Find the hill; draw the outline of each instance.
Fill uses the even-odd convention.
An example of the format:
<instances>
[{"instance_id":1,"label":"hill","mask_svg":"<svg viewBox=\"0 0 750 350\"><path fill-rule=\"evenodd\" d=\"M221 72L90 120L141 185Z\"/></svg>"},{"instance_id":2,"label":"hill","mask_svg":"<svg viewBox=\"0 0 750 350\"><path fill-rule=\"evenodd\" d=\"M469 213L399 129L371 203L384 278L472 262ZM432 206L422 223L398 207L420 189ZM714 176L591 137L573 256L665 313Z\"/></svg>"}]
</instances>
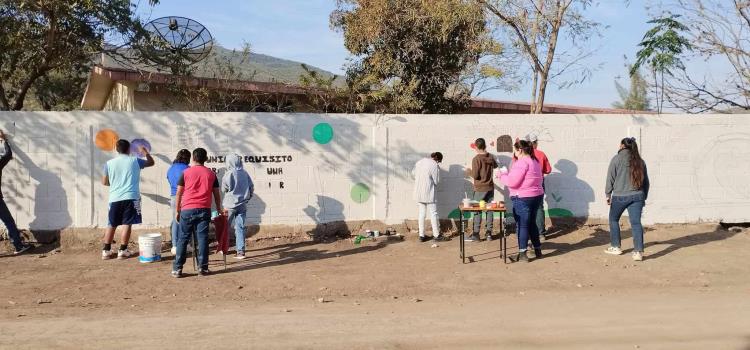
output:
<instances>
[{"instance_id":1,"label":"hill","mask_svg":"<svg viewBox=\"0 0 750 350\"><path fill-rule=\"evenodd\" d=\"M194 76L206 78L222 78L295 84L299 83L299 78L304 72L301 66L304 63L252 52L243 60L241 51L228 49L215 45L210 56L204 60L195 64ZM166 73L170 73L170 69L166 67L138 64L116 60L108 56L103 56L99 63L108 68L133 69L137 70ZM316 67L307 65L311 69L326 77L332 76L335 74ZM235 72L234 76L226 76L226 70L220 67L226 66L226 62L230 62Z\"/></svg>"}]
</instances>

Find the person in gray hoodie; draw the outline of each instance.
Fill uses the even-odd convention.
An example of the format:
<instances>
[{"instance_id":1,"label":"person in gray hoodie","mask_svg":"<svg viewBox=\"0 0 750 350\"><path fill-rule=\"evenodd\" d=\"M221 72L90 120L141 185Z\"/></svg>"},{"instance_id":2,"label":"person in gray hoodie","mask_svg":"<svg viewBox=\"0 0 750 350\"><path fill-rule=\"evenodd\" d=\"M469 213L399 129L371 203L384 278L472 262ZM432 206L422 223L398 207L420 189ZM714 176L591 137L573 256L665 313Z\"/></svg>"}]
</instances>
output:
<instances>
[{"instance_id":1,"label":"person in gray hoodie","mask_svg":"<svg viewBox=\"0 0 750 350\"><path fill-rule=\"evenodd\" d=\"M646 165L640 155L635 138L629 137L621 140L619 152L612 159L608 169L605 191L607 198L607 204L610 205L609 218L611 243L604 253L618 255L622 254L621 245L621 239L619 221L624 211L628 210L634 244L632 259L640 262L643 258L644 247L643 228L641 222L642 211L649 193L650 184Z\"/></svg>"},{"instance_id":2,"label":"person in gray hoodie","mask_svg":"<svg viewBox=\"0 0 750 350\"><path fill-rule=\"evenodd\" d=\"M248 173L243 167L243 162L241 157L236 154L230 154L225 157L227 171L222 179L221 188L224 193L223 206L228 217L228 223L229 227L234 227L236 240L236 259L245 259L245 239L244 235L245 231L246 209L247 202L252 198L254 191L254 185Z\"/></svg>"}]
</instances>

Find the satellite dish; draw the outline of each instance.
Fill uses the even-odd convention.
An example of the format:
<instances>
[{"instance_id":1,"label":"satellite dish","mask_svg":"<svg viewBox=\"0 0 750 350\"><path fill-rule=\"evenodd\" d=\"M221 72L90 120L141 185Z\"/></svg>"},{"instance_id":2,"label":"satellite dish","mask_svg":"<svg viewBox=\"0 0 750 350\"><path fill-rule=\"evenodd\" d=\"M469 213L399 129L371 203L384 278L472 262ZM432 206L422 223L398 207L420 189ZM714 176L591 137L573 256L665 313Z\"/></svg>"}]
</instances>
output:
<instances>
[{"instance_id":1,"label":"satellite dish","mask_svg":"<svg viewBox=\"0 0 750 350\"><path fill-rule=\"evenodd\" d=\"M153 41L149 46L147 53L148 58L156 63L169 66L173 66L178 61L183 61L184 63L191 64L198 62L206 58L211 52L213 45L213 39L208 29L198 22L189 18L174 16L169 16L153 20L145 25L144 29L150 33Z\"/></svg>"}]
</instances>

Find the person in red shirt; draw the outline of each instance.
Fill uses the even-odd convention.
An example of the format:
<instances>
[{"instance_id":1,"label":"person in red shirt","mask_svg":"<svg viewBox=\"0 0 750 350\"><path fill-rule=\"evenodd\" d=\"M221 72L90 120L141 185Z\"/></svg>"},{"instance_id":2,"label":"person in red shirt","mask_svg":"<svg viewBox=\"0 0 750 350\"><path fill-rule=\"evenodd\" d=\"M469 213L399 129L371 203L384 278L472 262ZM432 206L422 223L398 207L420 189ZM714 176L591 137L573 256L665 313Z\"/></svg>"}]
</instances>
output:
<instances>
[{"instance_id":1,"label":"person in red shirt","mask_svg":"<svg viewBox=\"0 0 750 350\"><path fill-rule=\"evenodd\" d=\"M183 172L178 182L175 203L176 212L175 217L180 226L180 230L177 245L176 257L173 263L172 276L178 278L182 276L182 269L186 259L186 248L194 232L197 238L199 269L199 275L206 275L210 273L208 266L208 240L209 226L211 219L211 202L212 196L218 212L222 213L221 199L218 180L213 171L205 167L204 164L208 158L206 150L202 148L196 148L192 153L192 166Z\"/></svg>"},{"instance_id":2,"label":"person in red shirt","mask_svg":"<svg viewBox=\"0 0 750 350\"><path fill-rule=\"evenodd\" d=\"M534 150L534 154L537 160L539 161L543 176L551 173L552 169L551 165L548 158L545 153L538 149L538 136L534 133L526 135L525 139L532 143ZM545 239L546 237L545 219L544 210L544 202L543 200L538 209L536 217L536 223L540 236L540 238ZM543 190L544 188L544 180L542 183Z\"/></svg>"}]
</instances>

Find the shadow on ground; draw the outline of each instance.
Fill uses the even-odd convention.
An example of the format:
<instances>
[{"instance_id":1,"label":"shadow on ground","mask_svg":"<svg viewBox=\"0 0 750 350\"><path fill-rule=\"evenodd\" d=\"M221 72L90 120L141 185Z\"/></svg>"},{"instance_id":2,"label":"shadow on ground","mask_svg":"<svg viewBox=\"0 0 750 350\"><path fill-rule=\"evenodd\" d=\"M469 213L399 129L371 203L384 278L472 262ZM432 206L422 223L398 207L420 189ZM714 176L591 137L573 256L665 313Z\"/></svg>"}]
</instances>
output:
<instances>
[{"instance_id":1,"label":"shadow on ground","mask_svg":"<svg viewBox=\"0 0 750 350\"><path fill-rule=\"evenodd\" d=\"M709 243L728 239L738 234L740 231L736 232L724 230L718 226L712 231L692 234L662 241L649 241L649 232L654 230L646 227L645 238L646 259L656 259L667 255L684 248L698 246ZM543 242L543 249L552 251L546 254L545 257L559 256L574 251L598 246L604 249L609 245L610 241L609 231L604 230L600 228L596 228L590 236L576 243L563 243L551 241ZM622 230L622 241L624 241L632 239L632 230ZM666 246L666 248L657 251L657 246ZM633 251L632 249L624 251L625 253ZM649 249L653 252L649 254Z\"/></svg>"},{"instance_id":2,"label":"shadow on ground","mask_svg":"<svg viewBox=\"0 0 750 350\"><path fill-rule=\"evenodd\" d=\"M385 239L374 244L370 243L364 243L351 249L341 250L305 249L323 244L311 241L285 244L275 246L258 248L246 250L247 259L232 263L226 270L218 269L215 273L229 273L268 267L299 263L314 260L321 260L340 257L379 250L391 244L402 242L401 240L389 240Z\"/></svg>"}]
</instances>

